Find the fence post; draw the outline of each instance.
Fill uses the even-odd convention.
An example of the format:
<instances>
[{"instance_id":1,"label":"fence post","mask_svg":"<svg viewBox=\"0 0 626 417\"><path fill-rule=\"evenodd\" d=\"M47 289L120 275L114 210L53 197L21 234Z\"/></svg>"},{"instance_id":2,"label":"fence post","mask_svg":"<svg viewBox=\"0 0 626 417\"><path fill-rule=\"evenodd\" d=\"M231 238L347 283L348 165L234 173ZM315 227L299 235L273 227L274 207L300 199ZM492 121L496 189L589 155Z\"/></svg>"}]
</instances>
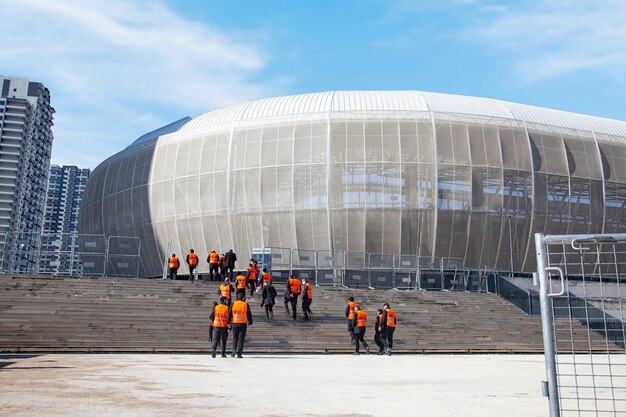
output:
<instances>
[{"instance_id":1,"label":"fence post","mask_svg":"<svg viewBox=\"0 0 626 417\"><path fill-rule=\"evenodd\" d=\"M76 236L76 232L73 232L71 236L71 244L70 263L70 268L69 275L73 277L74 259Z\"/></svg>"},{"instance_id":2,"label":"fence post","mask_svg":"<svg viewBox=\"0 0 626 417\"><path fill-rule=\"evenodd\" d=\"M106 277L106 273L109 256L109 244L111 236L108 236L105 242L105 257L103 269L103 277Z\"/></svg>"},{"instance_id":3,"label":"fence post","mask_svg":"<svg viewBox=\"0 0 626 417\"><path fill-rule=\"evenodd\" d=\"M542 233L535 233L535 244L537 260L537 270L539 278L539 282L542 331L547 382L547 388L550 414L551 417L559 417L560 415L558 396L557 377L555 358L555 352L551 300L549 297L549 282L546 269L547 265L547 260Z\"/></svg>"}]
</instances>

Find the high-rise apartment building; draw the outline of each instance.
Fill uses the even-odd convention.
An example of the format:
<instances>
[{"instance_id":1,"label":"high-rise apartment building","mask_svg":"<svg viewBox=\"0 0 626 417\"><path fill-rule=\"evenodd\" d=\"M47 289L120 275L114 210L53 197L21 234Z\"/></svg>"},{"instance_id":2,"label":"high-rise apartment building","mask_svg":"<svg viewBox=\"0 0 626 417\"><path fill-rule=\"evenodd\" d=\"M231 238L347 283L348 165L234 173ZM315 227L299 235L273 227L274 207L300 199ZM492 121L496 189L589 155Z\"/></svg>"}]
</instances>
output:
<instances>
[{"instance_id":1,"label":"high-rise apartment building","mask_svg":"<svg viewBox=\"0 0 626 417\"><path fill-rule=\"evenodd\" d=\"M44 273L65 273L73 268L71 255L75 240L74 234L77 230L80 206L90 173L90 169L82 169L75 166L65 166L51 165L46 201L39 272Z\"/></svg>"},{"instance_id":2,"label":"high-rise apartment building","mask_svg":"<svg viewBox=\"0 0 626 417\"><path fill-rule=\"evenodd\" d=\"M5 271L32 271L36 263L43 224L46 191L53 138L52 130L54 110L50 102L50 91L41 83L22 78L0 76L0 246L2 250L1 269Z\"/></svg>"}]
</instances>

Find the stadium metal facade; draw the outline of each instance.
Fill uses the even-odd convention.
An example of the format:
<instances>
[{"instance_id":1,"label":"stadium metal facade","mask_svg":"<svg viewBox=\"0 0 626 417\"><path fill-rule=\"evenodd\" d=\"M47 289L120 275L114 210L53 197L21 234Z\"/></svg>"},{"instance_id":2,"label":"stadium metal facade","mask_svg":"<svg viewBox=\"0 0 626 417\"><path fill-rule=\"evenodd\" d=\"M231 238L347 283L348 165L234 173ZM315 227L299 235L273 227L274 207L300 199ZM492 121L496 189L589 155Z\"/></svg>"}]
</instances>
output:
<instances>
[{"instance_id":1,"label":"stadium metal facade","mask_svg":"<svg viewBox=\"0 0 626 417\"><path fill-rule=\"evenodd\" d=\"M139 236L142 242L142 275L159 276L168 241L172 241L172 252L184 255L191 247L204 256L213 248L224 251L232 248L244 258L257 246L464 258L465 267L478 268L489 266L500 270L531 271L535 268L533 233L624 233L626 229L626 122L599 118L490 99L411 91L349 92L339 91L262 99L184 119L139 138L131 146L101 163L90 176L80 215L80 233Z\"/></svg>"}]
</instances>

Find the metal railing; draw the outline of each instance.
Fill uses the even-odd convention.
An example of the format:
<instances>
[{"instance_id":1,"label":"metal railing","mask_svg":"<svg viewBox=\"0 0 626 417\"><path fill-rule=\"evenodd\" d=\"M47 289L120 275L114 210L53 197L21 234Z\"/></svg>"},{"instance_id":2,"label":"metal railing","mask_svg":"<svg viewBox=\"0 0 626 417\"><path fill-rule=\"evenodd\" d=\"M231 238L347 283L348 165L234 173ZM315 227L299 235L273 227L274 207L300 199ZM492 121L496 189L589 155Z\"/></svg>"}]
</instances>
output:
<instances>
[{"instance_id":1,"label":"metal railing","mask_svg":"<svg viewBox=\"0 0 626 417\"><path fill-rule=\"evenodd\" d=\"M260 267L268 269L276 282L284 282L289 274L309 279L317 285L332 285L353 288L418 290L438 290L484 292L490 291L482 270L470 270L464 266L463 259L459 258L420 257L415 255L341 251L294 249L275 247L254 248L251 257L259 262Z\"/></svg>"},{"instance_id":2,"label":"metal railing","mask_svg":"<svg viewBox=\"0 0 626 417\"><path fill-rule=\"evenodd\" d=\"M139 237L94 235L71 233L16 234L15 234L9 233L0 236L0 273L29 274L68 276L89 276L138 277L140 265L141 243Z\"/></svg>"},{"instance_id":3,"label":"metal railing","mask_svg":"<svg viewBox=\"0 0 626 417\"><path fill-rule=\"evenodd\" d=\"M547 379L543 384L544 394L548 396L550 417L592 415L626 415L626 370L624 312L626 290L621 290L626 272L626 234L600 235L545 235L537 233L535 237L538 270L536 282L539 286L545 364Z\"/></svg>"}]
</instances>

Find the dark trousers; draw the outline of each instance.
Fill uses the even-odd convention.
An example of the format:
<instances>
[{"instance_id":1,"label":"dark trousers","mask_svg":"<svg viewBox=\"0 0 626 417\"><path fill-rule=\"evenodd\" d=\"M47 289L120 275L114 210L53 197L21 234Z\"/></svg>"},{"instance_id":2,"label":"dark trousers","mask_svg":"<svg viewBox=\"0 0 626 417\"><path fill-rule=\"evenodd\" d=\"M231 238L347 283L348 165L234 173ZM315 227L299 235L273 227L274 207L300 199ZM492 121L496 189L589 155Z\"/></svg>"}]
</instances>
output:
<instances>
[{"instance_id":1,"label":"dark trousers","mask_svg":"<svg viewBox=\"0 0 626 417\"><path fill-rule=\"evenodd\" d=\"M353 324L353 320L352 319L348 319L347 322L348 331L350 335L352 344L355 344L355 336Z\"/></svg>"},{"instance_id":2,"label":"dark trousers","mask_svg":"<svg viewBox=\"0 0 626 417\"><path fill-rule=\"evenodd\" d=\"M235 353L239 356L241 356L243 351L244 346L244 342L247 330L247 324L233 324L232 328L233 332L233 356Z\"/></svg>"},{"instance_id":3,"label":"dark trousers","mask_svg":"<svg viewBox=\"0 0 626 417\"><path fill-rule=\"evenodd\" d=\"M303 296L302 303L302 308L305 320L309 320L312 319L312 313L310 309L311 304L313 300L308 298L304 297Z\"/></svg>"},{"instance_id":4,"label":"dark trousers","mask_svg":"<svg viewBox=\"0 0 626 417\"><path fill-rule=\"evenodd\" d=\"M395 327L387 327L383 329L381 336L382 341L386 349L392 349L393 347L393 335L395 331Z\"/></svg>"},{"instance_id":5,"label":"dark trousers","mask_svg":"<svg viewBox=\"0 0 626 417\"><path fill-rule=\"evenodd\" d=\"M270 320L274 318L273 311L273 304L266 304L265 307L265 311L266 319L269 323Z\"/></svg>"},{"instance_id":6,"label":"dark trousers","mask_svg":"<svg viewBox=\"0 0 626 417\"><path fill-rule=\"evenodd\" d=\"M284 304L285 312L288 316L290 314L289 309L289 305L292 299L284 298Z\"/></svg>"},{"instance_id":7,"label":"dark trousers","mask_svg":"<svg viewBox=\"0 0 626 417\"><path fill-rule=\"evenodd\" d=\"M196 268L196 265L192 266L193 265L189 265L189 280L192 281L193 281L195 277L194 276L194 272Z\"/></svg>"},{"instance_id":8,"label":"dark trousers","mask_svg":"<svg viewBox=\"0 0 626 417\"><path fill-rule=\"evenodd\" d=\"M225 355L226 348L226 344L228 337L228 327L214 327L214 332L212 344L212 352L215 353L219 344L221 347L221 355Z\"/></svg>"},{"instance_id":9,"label":"dark trousers","mask_svg":"<svg viewBox=\"0 0 626 417\"><path fill-rule=\"evenodd\" d=\"M297 312L297 302L299 294L292 294L291 300L290 301L292 309L292 314L293 320L296 320Z\"/></svg>"},{"instance_id":10,"label":"dark trousers","mask_svg":"<svg viewBox=\"0 0 626 417\"><path fill-rule=\"evenodd\" d=\"M366 327L358 327L354 329L354 335L356 340L355 343L355 352L359 354L360 348L360 344L364 344L362 345L367 349L368 349L368 345L366 341L364 339Z\"/></svg>"},{"instance_id":11,"label":"dark trousers","mask_svg":"<svg viewBox=\"0 0 626 417\"><path fill-rule=\"evenodd\" d=\"M378 331L375 332L374 340L379 349L379 353L381 353L383 352L385 347L381 339L381 333Z\"/></svg>"},{"instance_id":12,"label":"dark trousers","mask_svg":"<svg viewBox=\"0 0 626 417\"><path fill-rule=\"evenodd\" d=\"M236 290L235 299L238 299L239 294L242 294L245 298L246 288L237 288Z\"/></svg>"},{"instance_id":13,"label":"dark trousers","mask_svg":"<svg viewBox=\"0 0 626 417\"><path fill-rule=\"evenodd\" d=\"M216 276L219 272L218 271L218 264L210 264L210 280L213 281L214 279L214 273Z\"/></svg>"},{"instance_id":14,"label":"dark trousers","mask_svg":"<svg viewBox=\"0 0 626 417\"><path fill-rule=\"evenodd\" d=\"M228 273L230 274L230 278L231 282L233 279L233 275L234 267L232 266L226 266L225 269L225 273L222 275L226 276L226 273Z\"/></svg>"},{"instance_id":15,"label":"dark trousers","mask_svg":"<svg viewBox=\"0 0 626 417\"><path fill-rule=\"evenodd\" d=\"M172 280L176 280L177 278L177 272L178 268L169 268L168 274L168 278Z\"/></svg>"},{"instance_id":16,"label":"dark trousers","mask_svg":"<svg viewBox=\"0 0 626 417\"><path fill-rule=\"evenodd\" d=\"M256 280L254 279L248 279L247 284L250 291L250 296L253 296L256 288Z\"/></svg>"}]
</instances>

